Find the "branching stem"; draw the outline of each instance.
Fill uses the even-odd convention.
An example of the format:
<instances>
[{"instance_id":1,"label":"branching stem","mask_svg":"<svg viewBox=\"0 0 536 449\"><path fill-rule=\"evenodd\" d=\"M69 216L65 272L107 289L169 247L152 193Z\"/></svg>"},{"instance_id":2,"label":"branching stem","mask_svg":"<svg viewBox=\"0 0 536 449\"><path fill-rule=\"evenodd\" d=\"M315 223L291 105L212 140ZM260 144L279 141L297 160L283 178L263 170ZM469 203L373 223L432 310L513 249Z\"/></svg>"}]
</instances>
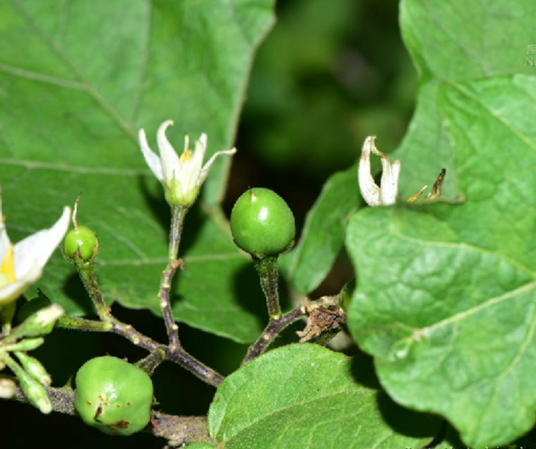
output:
<instances>
[{"instance_id":1,"label":"branching stem","mask_svg":"<svg viewBox=\"0 0 536 449\"><path fill-rule=\"evenodd\" d=\"M86 319L64 316L58 320L58 326L66 329L99 332L111 332L119 335L129 340L135 345L145 349L151 352L161 350L165 355L165 359L175 363L181 366L189 371L197 377L210 385L216 387L225 379L220 374L208 367L185 351L182 347L174 347L162 344L142 334L131 325L123 323L115 318L111 316L110 321L105 323Z\"/></svg>"},{"instance_id":2,"label":"branching stem","mask_svg":"<svg viewBox=\"0 0 536 449\"><path fill-rule=\"evenodd\" d=\"M278 335L281 332L288 326L306 315L307 311L304 306L300 306L277 318L272 318L263 332L257 341L249 347L246 356L242 362L242 365L244 365L262 354L269 346Z\"/></svg>"}]
</instances>

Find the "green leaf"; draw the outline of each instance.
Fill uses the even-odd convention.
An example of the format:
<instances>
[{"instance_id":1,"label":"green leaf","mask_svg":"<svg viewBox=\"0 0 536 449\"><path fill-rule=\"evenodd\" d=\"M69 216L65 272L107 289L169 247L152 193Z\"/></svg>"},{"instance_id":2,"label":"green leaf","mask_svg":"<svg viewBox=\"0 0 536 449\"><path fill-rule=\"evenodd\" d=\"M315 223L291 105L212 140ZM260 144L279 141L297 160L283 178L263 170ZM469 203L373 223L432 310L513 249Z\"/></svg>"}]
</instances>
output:
<instances>
[{"instance_id":1,"label":"green leaf","mask_svg":"<svg viewBox=\"0 0 536 449\"><path fill-rule=\"evenodd\" d=\"M405 39L421 74L421 100L407 137L396 157L402 159L402 192L413 193L426 176L431 180L444 161L452 183L449 193L465 198L464 204L403 205L359 211L350 221L346 243L358 275L358 287L349 309L349 328L362 349L373 355L381 383L396 401L406 406L443 415L458 429L465 444L474 447L505 445L529 430L536 422L536 383L531 373L535 356L536 244L533 237L536 218L536 180L531 172L536 163L536 101L536 68L525 65L526 46L535 42L531 18L536 14L536 4L518 1L508 3L477 1L462 5L453 2L403 1L402 22Z\"/></svg>"},{"instance_id":2,"label":"green leaf","mask_svg":"<svg viewBox=\"0 0 536 449\"><path fill-rule=\"evenodd\" d=\"M307 294L314 290L323 280L331 268L343 245L347 220L360 206L362 202L358 192L357 175L356 167L353 166L346 171L334 174L325 184L319 197L313 207L308 213L299 243L291 252L281 257L282 268L293 287L298 293Z\"/></svg>"},{"instance_id":3,"label":"green leaf","mask_svg":"<svg viewBox=\"0 0 536 449\"><path fill-rule=\"evenodd\" d=\"M187 446L185 447L188 449L214 449L214 446L210 444L202 442L197 442L199 443L194 443Z\"/></svg>"},{"instance_id":4,"label":"green leaf","mask_svg":"<svg viewBox=\"0 0 536 449\"><path fill-rule=\"evenodd\" d=\"M160 274L166 263L169 213L160 186L149 174L137 142L137 130L143 127L154 150L157 125L168 119L176 120L168 135L176 149L182 150L185 131L197 139L202 131L208 134L208 154L231 147L254 51L273 22L273 0L150 1L138 0L52 1L11 0L0 3L0 174L7 225L12 237L18 239L53 223L59 216L63 205L73 204L79 192L83 191L78 220L97 231L102 246L98 261L106 298L129 307L157 308L157 296ZM186 225L190 238L184 241L186 265L174 293L181 298L174 305L179 320L241 342L253 340L261 328L253 314L246 312L236 298L235 279L247 262L232 245L218 206L224 190L230 159L221 157L212 169L203 192L203 212L189 214ZM40 286L71 314L89 310L71 269L57 254L50 263ZM198 269L207 259L211 269ZM213 234L210 238L199 235L205 232Z\"/></svg>"},{"instance_id":5,"label":"green leaf","mask_svg":"<svg viewBox=\"0 0 536 449\"><path fill-rule=\"evenodd\" d=\"M358 383L356 378L369 379L366 363L362 364L364 357L360 357L354 366L350 358L316 345L300 344L276 349L255 360L231 375L220 385L209 411L209 428L211 436L227 449L260 449L265 448L278 449L341 448L350 449L371 448L420 447L429 442L439 423L435 418L406 410L395 404L382 392Z\"/></svg>"}]
</instances>

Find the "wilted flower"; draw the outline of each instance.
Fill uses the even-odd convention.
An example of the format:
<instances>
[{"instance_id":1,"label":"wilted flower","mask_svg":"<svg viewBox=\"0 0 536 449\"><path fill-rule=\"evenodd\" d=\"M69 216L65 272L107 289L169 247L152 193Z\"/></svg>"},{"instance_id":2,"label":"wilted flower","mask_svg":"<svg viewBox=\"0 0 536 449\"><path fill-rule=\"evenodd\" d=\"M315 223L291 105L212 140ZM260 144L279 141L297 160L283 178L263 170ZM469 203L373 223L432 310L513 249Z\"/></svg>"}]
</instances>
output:
<instances>
[{"instance_id":1,"label":"wilted flower","mask_svg":"<svg viewBox=\"0 0 536 449\"><path fill-rule=\"evenodd\" d=\"M45 265L55 249L62 240L69 226L70 207L65 207L62 216L51 228L39 231L14 245L10 240L2 217L1 199L0 202L0 308L14 301L27 290L29 286L40 278Z\"/></svg>"},{"instance_id":2,"label":"wilted flower","mask_svg":"<svg viewBox=\"0 0 536 449\"><path fill-rule=\"evenodd\" d=\"M400 161L391 162L387 155L378 150L374 142L377 136L370 136L365 139L362 150L358 171L358 178L360 190L363 198L369 206L391 205L395 204L398 191L398 181L400 170ZM371 173L370 156L371 152L380 157L382 166L382 173L380 187L375 183Z\"/></svg>"},{"instance_id":3,"label":"wilted flower","mask_svg":"<svg viewBox=\"0 0 536 449\"><path fill-rule=\"evenodd\" d=\"M148 166L159 181L163 184L167 201L171 206L179 206L190 207L195 201L212 165L217 157L221 155L232 155L236 152L236 148L216 153L202 166L207 144L207 135L203 133L195 143L194 150L189 149L189 136L185 136L184 150L180 158L165 135L166 128L174 123L170 120L163 122L157 132L157 143L160 157L149 147L144 129L139 130L139 138L140 146Z\"/></svg>"}]
</instances>

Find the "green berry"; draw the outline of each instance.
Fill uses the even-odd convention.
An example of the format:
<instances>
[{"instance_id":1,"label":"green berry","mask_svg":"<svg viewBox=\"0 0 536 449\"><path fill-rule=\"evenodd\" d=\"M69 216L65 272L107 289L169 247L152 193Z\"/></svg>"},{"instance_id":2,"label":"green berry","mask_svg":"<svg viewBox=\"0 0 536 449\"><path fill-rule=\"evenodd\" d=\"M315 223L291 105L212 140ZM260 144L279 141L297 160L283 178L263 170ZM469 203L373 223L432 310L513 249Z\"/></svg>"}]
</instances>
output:
<instances>
[{"instance_id":1,"label":"green berry","mask_svg":"<svg viewBox=\"0 0 536 449\"><path fill-rule=\"evenodd\" d=\"M139 431L146 427L150 420L153 400L153 386L150 377L141 369L121 359L109 355L92 359L85 363L79 370L76 376L75 408L84 422L108 434L119 435L130 435Z\"/></svg>"},{"instance_id":2,"label":"green berry","mask_svg":"<svg viewBox=\"0 0 536 449\"><path fill-rule=\"evenodd\" d=\"M264 188L253 188L242 194L236 202L232 210L230 222L233 237L237 246L256 257L261 258L268 256L276 255L289 249L293 245L295 234L295 222L293 214L286 202L277 194L271 190Z\"/></svg>"},{"instance_id":3,"label":"green berry","mask_svg":"<svg viewBox=\"0 0 536 449\"><path fill-rule=\"evenodd\" d=\"M93 258L97 251L98 247L98 243L96 235L91 229L85 226L79 226L74 229L70 230L65 237L63 244L63 250L65 254L69 259L80 260L83 262L87 262Z\"/></svg>"}]
</instances>

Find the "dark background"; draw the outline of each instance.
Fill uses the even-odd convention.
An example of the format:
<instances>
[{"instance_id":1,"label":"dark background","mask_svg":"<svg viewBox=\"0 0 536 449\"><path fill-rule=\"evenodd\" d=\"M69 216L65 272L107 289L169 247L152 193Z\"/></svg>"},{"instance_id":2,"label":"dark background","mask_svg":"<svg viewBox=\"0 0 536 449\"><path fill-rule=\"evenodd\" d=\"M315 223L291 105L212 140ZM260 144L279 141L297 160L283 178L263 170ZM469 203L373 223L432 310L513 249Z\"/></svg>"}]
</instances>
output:
<instances>
[{"instance_id":1,"label":"dark background","mask_svg":"<svg viewBox=\"0 0 536 449\"><path fill-rule=\"evenodd\" d=\"M395 148L404 134L413 109L416 89L416 75L401 41L398 25L398 2L393 0L279 0L277 7L278 23L258 51L235 145L240 150L234 158L229 187L224 207L228 214L237 197L249 187L260 186L272 188L285 198L295 213L299 230L307 212L317 197L324 182L332 174L353 164L358 157L362 141L369 133L378 135L382 150L388 152ZM155 448L161 448L164 442L149 435L136 435L128 438L110 437L84 425L78 418L56 414L45 416L28 405L0 400L0 448ZM119 337L54 330L43 347L34 352L52 374L55 386L62 386L88 358L108 353L134 361L146 354ZM205 414L215 391L176 365L164 364L154 373L155 395L163 412L187 415ZM230 374L239 364L247 347L181 325L181 339L185 348L205 363L224 374ZM121 320L131 323L141 331L165 342L163 323L149 312L128 310L114 304L114 312ZM336 293L349 273L343 255L337 266L343 274L334 271L316 294Z\"/></svg>"}]
</instances>

